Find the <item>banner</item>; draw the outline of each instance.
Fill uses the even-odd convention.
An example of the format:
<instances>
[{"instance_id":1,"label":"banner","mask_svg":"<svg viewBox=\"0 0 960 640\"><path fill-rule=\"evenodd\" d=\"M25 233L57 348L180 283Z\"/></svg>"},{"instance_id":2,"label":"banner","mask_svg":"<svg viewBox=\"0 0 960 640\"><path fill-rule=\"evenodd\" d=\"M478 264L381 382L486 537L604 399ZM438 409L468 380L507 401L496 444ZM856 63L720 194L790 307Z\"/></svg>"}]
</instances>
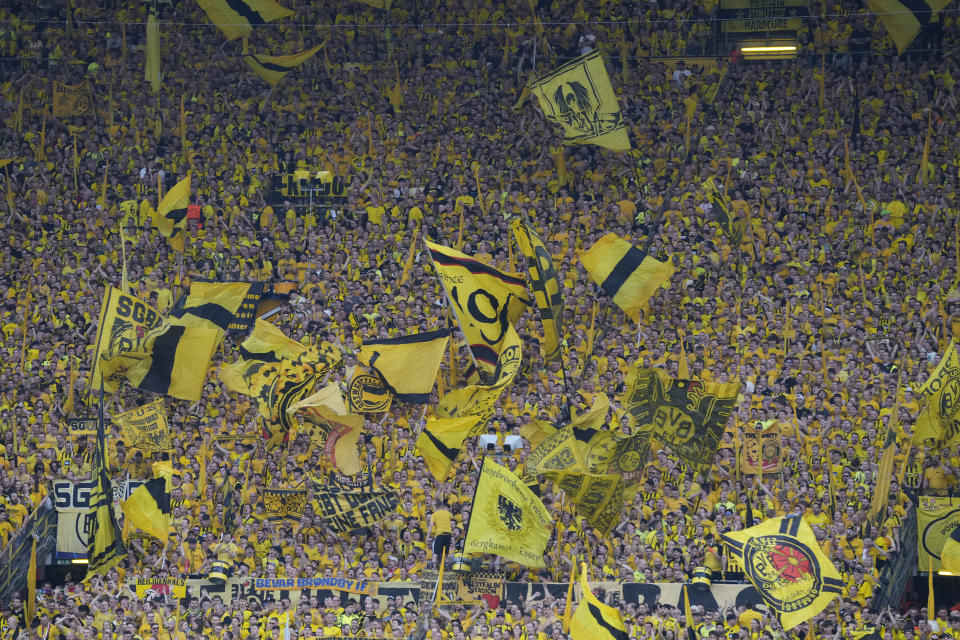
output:
<instances>
[{"instance_id":1,"label":"banner","mask_svg":"<svg viewBox=\"0 0 960 640\"><path fill-rule=\"evenodd\" d=\"M960 526L960 498L928 496L920 496L918 510L918 568L921 572L930 570L932 559L932 570L937 571L942 569L941 556L942 551L952 532Z\"/></svg>"},{"instance_id":2,"label":"banner","mask_svg":"<svg viewBox=\"0 0 960 640\"><path fill-rule=\"evenodd\" d=\"M593 144L615 151L623 151L631 148L626 125L622 117L616 97L599 50L595 49L585 55L572 60L534 81L530 86L530 90L538 99L540 107L546 119L564 128L564 144Z\"/></svg>"},{"instance_id":3,"label":"banner","mask_svg":"<svg viewBox=\"0 0 960 640\"><path fill-rule=\"evenodd\" d=\"M179 599L186 597L186 580L182 578L156 578L137 578L135 585L135 591L138 598L143 599L149 599L152 597L160 597L169 596Z\"/></svg>"},{"instance_id":4,"label":"banner","mask_svg":"<svg viewBox=\"0 0 960 640\"><path fill-rule=\"evenodd\" d=\"M273 522L283 521L298 524L302 519L304 509L307 503L307 491L303 489L259 489L261 502L267 520Z\"/></svg>"},{"instance_id":5,"label":"banner","mask_svg":"<svg viewBox=\"0 0 960 640\"><path fill-rule=\"evenodd\" d=\"M314 497L319 504L318 513L333 532L340 533L351 532L374 524L393 514L399 502L399 496L395 490L384 490L345 492L326 490L317 490Z\"/></svg>"},{"instance_id":6,"label":"banner","mask_svg":"<svg viewBox=\"0 0 960 640\"><path fill-rule=\"evenodd\" d=\"M271 183L271 188L267 193L267 203L275 206L287 201L295 206L306 207L312 206L322 208L346 203L348 188L352 179L348 177L338 176L329 171L305 171L301 173L292 173L274 174Z\"/></svg>"},{"instance_id":7,"label":"banner","mask_svg":"<svg viewBox=\"0 0 960 640\"><path fill-rule=\"evenodd\" d=\"M807 0L721 0L719 15L723 33L741 33L783 31L797 31L803 28L803 23L809 16Z\"/></svg>"},{"instance_id":8,"label":"banner","mask_svg":"<svg viewBox=\"0 0 960 640\"><path fill-rule=\"evenodd\" d=\"M54 551L57 539L57 513L50 499L44 499L10 540L0 554L0 605L7 606L14 595L18 595L27 586L27 576L31 560L34 540L36 540L36 552L38 558L42 558Z\"/></svg>"},{"instance_id":9,"label":"banner","mask_svg":"<svg viewBox=\"0 0 960 640\"><path fill-rule=\"evenodd\" d=\"M102 355L109 352L130 352L146 332L155 328L162 323L160 312L134 296L124 293L120 290L112 287L107 287L101 307L96 338L94 343L92 368L89 391L99 390L102 376L100 360Z\"/></svg>"},{"instance_id":10,"label":"banner","mask_svg":"<svg viewBox=\"0 0 960 640\"><path fill-rule=\"evenodd\" d=\"M86 84L82 83L74 85L70 85L54 80L53 87L53 102L52 107L53 115L59 118L67 118L89 114L92 110L92 103L89 90Z\"/></svg>"},{"instance_id":11,"label":"banner","mask_svg":"<svg viewBox=\"0 0 960 640\"><path fill-rule=\"evenodd\" d=\"M283 590L328 589L362 595L377 596L377 589L378 583L351 579L328 577L298 577L294 578L255 578L253 588L260 591L265 590Z\"/></svg>"},{"instance_id":12,"label":"banner","mask_svg":"<svg viewBox=\"0 0 960 640\"><path fill-rule=\"evenodd\" d=\"M493 610L498 606L504 595L505 578L503 574L483 571L466 573L449 571L445 572L440 594L440 606L479 606L487 602ZM439 576L437 570L420 570L420 598L421 610L427 610L432 604L430 600L434 593Z\"/></svg>"},{"instance_id":13,"label":"banner","mask_svg":"<svg viewBox=\"0 0 960 640\"><path fill-rule=\"evenodd\" d=\"M88 516L90 505L89 499L95 483L91 481L83 482L73 482L66 480L54 480L52 484L53 503L57 513L57 528L56 553L58 558L86 558L89 535L89 527Z\"/></svg>"},{"instance_id":14,"label":"banner","mask_svg":"<svg viewBox=\"0 0 960 640\"><path fill-rule=\"evenodd\" d=\"M760 473L760 465L762 459L762 473L776 473L782 470L784 462L781 427L779 423L770 424L764 428L762 423L757 423L753 429L745 429L743 447L743 454L741 458L741 469L742 473L756 474Z\"/></svg>"},{"instance_id":15,"label":"banner","mask_svg":"<svg viewBox=\"0 0 960 640\"><path fill-rule=\"evenodd\" d=\"M695 380L675 380L660 369L644 369L635 363L628 372L622 404L638 426L653 425L653 436L684 461L703 473L711 467L727 422L736 403L740 382L718 383Z\"/></svg>"},{"instance_id":16,"label":"banner","mask_svg":"<svg viewBox=\"0 0 960 640\"><path fill-rule=\"evenodd\" d=\"M162 399L158 399L153 402L138 408L113 417L112 422L119 427L126 447L152 452L170 451L173 447L165 413L165 407Z\"/></svg>"},{"instance_id":17,"label":"banner","mask_svg":"<svg viewBox=\"0 0 960 640\"><path fill-rule=\"evenodd\" d=\"M93 417L87 418L70 418L64 419L69 436L78 437L96 434L96 429L99 418Z\"/></svg>"}]
</instances>

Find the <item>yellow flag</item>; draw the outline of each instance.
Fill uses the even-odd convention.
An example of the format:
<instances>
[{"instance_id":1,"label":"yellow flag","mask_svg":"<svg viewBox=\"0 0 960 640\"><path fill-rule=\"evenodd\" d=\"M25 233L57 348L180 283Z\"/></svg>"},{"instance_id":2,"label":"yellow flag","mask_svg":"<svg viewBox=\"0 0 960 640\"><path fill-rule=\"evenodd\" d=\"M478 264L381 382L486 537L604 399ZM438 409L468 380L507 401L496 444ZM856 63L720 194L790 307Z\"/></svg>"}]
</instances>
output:
<instances>
[{"instance_id":1,"label":"yellow flag","mask_svg":"<svg viewBox=\"0 0 960 640\"><path fill-rule=\"evenodd\" d=\"M119 428L126 447L151 452L170 451L173 447L170 433L167 422L164 404L162 399L158 399L148 404L112 417L113 424Z\"/></svg>"},{"instance_id":2,"label":"yellow flag","mask_svg":"<svg viewBox=\"0 0 960 640\"><path fill-rule=\"evenodd\" d=\"M160 326L161 318L159 311L133 296L113 287L107 287L101 307L96 338L94 343L92 369L90 381L90 390L99 388L101 376L100 359L106 352L132 349L136 340L148 331Z\"/></svg>"},{"instance_id":3,"label":"yellow flag","mask_svg":"<svg viewBox=\"0 0 960 640\"><path fill-rule=\"evenodd\" d=\"M562 618L562 629L563 633L569 633L571 621L573 600L573 589L576 578L576 565L574 562L571 566L570 579L566 595L564 611Z\"/></svg>"},{"instance_id":4,"label":"yellow flag","mask_svg":"<svg viewBox=\"0 0 960 640\"><path fill-rule=\"evenodd\" d=\"M561 347L564 333L562 325L563 317L563 306L562 291L552 257L549 250L531 225L516 217L511 223L511 228L520 250L527 260L527 279L533 292L544 330L544 335L542 347L545 359L549 361L558 360L561 356Z\"/></svg>"},{"instance_id":5,"label":"yellow flag","mask_svg":"<svg viewBox=\"0 0 960 640\"><path fill-rule=\"evenodd\" d=\"M900 366L898 374L898 378L893 407L888 419L887 429L882 444L882 451L870 508L868 515L869 520L876 521L878 517L886 511L889 498L889 491L892 478L898 428L900 401L900 388L904 367Z\"/></svg>"},{"instance_id":6,"label":"yellow flag","mask_svg":"<svg viewBox=\"0 0 960 640\"><path fill-rule=\"evenodd\" d=\"M157 220L157 226L162 235L167 238L169 244L179 251L183 252L186 230L186 222L187 208L190 202L191 184L191 176L188 172L187 177L180 181L164 195L156 210Z\"/></svg>"},{"instance_id":7,"label":"yellow flag","mask_svg":"<svg viewBox=\"0 0 960 640\"><path fill-rule=\"evenodd\" d=\"M937 12L949 4L949 0L867 0L867 5L870 11L876 15L884 25L888 35L897 47L898 53L902 55L921 31L923 27L930 22Z\"/></svg>"},{"instance_id":8,"label":"yellow flag","mask_svg":"<svg viewBox=\"0 0 960 640\"><path fill-rule=\"evenodd\" d=\"M323 45L319 45L314 48L293 54L280 56L258 55L246 53L242 56L245 63L272 87L276 87L287 74L308 60L321 49Z\"/></svg>"},{"instance_id":9,"label":"yellow flag","mask_svg":"<svg viewBox=\"0 0 960 640\"><path fill-rule=\"evenodd\" d=\"M148 19L146 27L146 47L144 79L149 82L153 93L160 93L161 57L159 26L155 12L152 9L148 15Z\"/></svg>"},{"instance_id":10,"label":"yellow flag","mask_svg":"<svg viewBox=\"0 0 960 640\"><path fill-rule=\"evenodd\" d=\"M127 520L137 528L164 542L168 540L170 527L170 496L166 488L166 480L162 478L155 478L137 487L132 493L128 499L121 503L121 508Z\"/></svg>"},{"instance_id":11,"label":"yellow flag","mask_svg":"<svg viewBox=\"0 0 960 640\"><path fill-rule=\"evenodd\" d=\"M357 448L358 436L363 432L364 420L363 416L353 414L347 415L339 414L325 403L330 401L322 391L292 405L288 412L297 414L302 421L301 428L309 438L313 446L337 469L347 475L355 475L361 472L361 463Z\"/></svg>"},{"instance_id":12,"label":"yellow flag","mask_svg":"<svg viewBox=\"0 0 960 640\"><path fill-rule=\"evenodd\" d=\"M955 575L960 575L960 527L954 527L950 535L945 542L941 552L941 565L942 569Z\"/></svg>"},{"instance_id":13,"label":"yellow flag","mask_svg":"<svg viewBox=\"0 0 960 640\"><path fill-rule=\"evenodd\" d=\"M179 319L181 324L187 326L227 331L250 290L251 284L247 282L207 282L193 281L190 285L190 292L181 308L171 313L171 316Z\"/></svg>"},{"instance_id":14,"label":"yellow flag","mask_svg":"<svg viewBox=\"0 0 960 640\"><path fill-rule=\"evenodd\" d=\"M951 340L943 357L928 379L917 392L922 406L915 425L914 438L927 445L936 446L952 445L960 439L960 414L957 410L957 389L960 389L960 363L955 342Z\"/></svg>"},{"instance_id":15,"label":"yellow flag","mask_svg":"<svg viewBox=\"0 0 960 640\"><path fill-rule=\"evenodd\" d=\"M464 553L480 553L495 554L528 567L540 568L545 566L543 555L551 535L552 519L549 512L536 495L511 471L485 457L475 492L474 501L464 546Z\"/></svg>"},{"instance_id":16,"label":"yellow flag","mask_svg":"<svg viewBox=\"0 0 960 640\"><path fill-rule=\"evenodd\" d=\"M294 12L281 6L272 0L198 0L198 3L205 12L210 20L220 29L228 40L249 36L253 28L278 19L293 15Z\"/></svg>"},{"instance_id":17,"label":"yellow flag","mask_svg":"<svg viewBox=\"0 0 960 640\"><path fill-rule=\"evenodd\" d=\"M631 148L626 125L622 117L614 90L607 73L599 50L594 50L567 63L536 80L530 85L531 91L538 99L541 109L548 120L563 126L565 133L564 144L593 144L615 151L623 151Z\"/></svg>"},{"instance_id":18,"label":"yellow flag","mask_svg":"<svg viewBox=\"0 0 960 640\"><path fill-rule=\"evenodd\" d=\"M918 536L916 543L918 552L918 570L923 571L929 566L935 571L943 569L943 553L954 530L960 529L960 498L932 496L921 496L917 510Z\"/></svg>"},{"instance_id":19,"label":"yellow flag","mask_svg":"<svg viewBox=\"0 0 960 640\"><path fill-rule=\"evenodd\" d=\"M644 254L628 242L611 233L600 238L580 259L593 280L599 285L630 318L636 318L641 309L660 287L670 279L674 272L673 261L662 262Z\"/></svg>"},{"instance_id":20,"label":"yellow flag","mask_svg":"<svg viewBox=\"0 0 960 640\"><path fill-rule=\"evenodd\" d=\"M27 628L29 629L33 621L36 614L36 591L37 557L37 540L34 536L32 547L27 576L27 598L25 615Z\"/></svg>"},{"instance_id":21,"label":"yellow flag","mask_svg":"<svg viewBox=\"0 0 960 640\"><path fill-rule=\"evenodd\" d=\"M403 336L399 338L366 341L358 354L358 361L380 374L386 384L397 398L405 402L420 404L428 402L450 335L449 330L439 330L425 333Z\"/></svg>"},{"instance_id":22,"label":"yellow flag","mask_svg":"<svg viewBox=\"0 0 960 640\"><path fill-rule=\"evenodd\" d=\"M445 482L451 467L459 455L464 439L468 437L478 422L480 417L468 416L453 418L445 418L429 417L416 440L416 449L422 455L427 466L433 476L440 482Z\"/></svg>"},{"instance_id":23,"label":"yellow flag","mask_svg":"<svg viewBox=\"0 0 960 640\"><path fill-rule=\"evenodd\" d=\"M572 640L629 640L626 628L619 610L602 603L592 592L587 581L587 563L581 563L581 574L580 578L581 594L581 599L572 618L570 628L570 635Z\"/></svg>"},{"instance_id":24,"label":"yellow flag","mask_svg":"<svg viewBox=\"0 0 960 640\"><path fill-rule=\"evenodd\" d=\"M839 572L820 547L809 524L798 515L769 519L749 529L722 534L723 542L744 568L744 572L765 602L779 615L782 626L788 630L816 616L843 591L844 583Z\"/></svg>"}]
</instances>

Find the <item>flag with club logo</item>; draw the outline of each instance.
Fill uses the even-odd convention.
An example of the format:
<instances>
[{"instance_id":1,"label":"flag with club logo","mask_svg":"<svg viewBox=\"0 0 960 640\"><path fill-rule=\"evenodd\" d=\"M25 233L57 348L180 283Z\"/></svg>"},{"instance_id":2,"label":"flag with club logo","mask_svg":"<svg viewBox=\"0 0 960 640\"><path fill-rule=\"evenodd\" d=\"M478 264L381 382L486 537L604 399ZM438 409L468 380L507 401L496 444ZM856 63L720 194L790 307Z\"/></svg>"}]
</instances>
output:
<instances>
[{"instance_id":1,"label":"flag with club logo","mask_svg":"<svg viewBox=\"0 0 960 640\"><path fill-rule=\"evenodd\" d=\"M960 442L960 361L955 342L951 340L944 355L928 379L917 391L921 406L915 425L914 438L927 446L948 446Z\"/></svg>"},{"instance_id":2,"label":"flag with club logo","mask_svg":"<svg viewBox=\"0 0 960 640\"><path fill-rule=\"evenodd\" d=\"M376 371L394 395L402 401L411 403L424 404L428 402L442 360L449 340L450 332L445 329L425 333L409 335L396 338L365 341L358 355L360 363Z\"/></svg>"}]
</instances>

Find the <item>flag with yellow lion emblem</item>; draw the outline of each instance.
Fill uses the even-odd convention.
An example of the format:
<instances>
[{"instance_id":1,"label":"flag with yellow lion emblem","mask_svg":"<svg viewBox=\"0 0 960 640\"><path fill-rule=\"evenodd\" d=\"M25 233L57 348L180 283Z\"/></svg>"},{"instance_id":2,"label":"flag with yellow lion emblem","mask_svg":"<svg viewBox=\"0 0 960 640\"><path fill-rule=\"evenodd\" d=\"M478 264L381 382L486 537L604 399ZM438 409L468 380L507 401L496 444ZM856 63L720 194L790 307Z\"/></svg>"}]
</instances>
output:
<instances>
[{"instance_id":1,"label":"flag with yellow lion emblem","mask_svg":"<svg viewBox=\"0 0 960 640\"><path fill-rule=\"evenodd\" d=\"M844 586L840 573L821 549L811 528L798 514L768 520L756 526L743 530L730 532L722 536L723 542L741 563L748 578L764 601L779 614L782 626L788 630L816 616L836 597L841 593Z\"/></svg>"}]
</instances>

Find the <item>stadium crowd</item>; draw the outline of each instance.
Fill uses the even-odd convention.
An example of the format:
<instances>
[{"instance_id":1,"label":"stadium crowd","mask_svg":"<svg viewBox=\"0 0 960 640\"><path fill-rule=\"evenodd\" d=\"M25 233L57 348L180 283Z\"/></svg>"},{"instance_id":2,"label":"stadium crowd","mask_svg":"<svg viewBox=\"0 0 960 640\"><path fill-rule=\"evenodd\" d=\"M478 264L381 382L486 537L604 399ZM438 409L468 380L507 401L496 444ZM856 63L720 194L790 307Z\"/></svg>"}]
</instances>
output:
<instances>
[{"instance_id":1,"label":"stadium crowd","mask_svg":"<svg viewBox=\"0 0 960 640\"><path fill-rule=\"evenodd\" d=\"M536 339L543 334L534 310L519 319L524 367L498 406L494 424L501 439L535 419L561 423L568 398L579 412L602 390L611 400L610 428L632 427L620 403L626 370L637 360L677 375L682 339L693 376L744 383L710 477L694 477L666 451L654 449L640 491L612 536L598 537L546 481L541 497L555 517L556 537L541 571L497 562L510 580L565 582L573 562L588 561L595 579L613 582L687 582L698 565L721 575L730 568L718 536L765 515L803 514L847 584L842 600L808 624L784 633L774 615L752 609L695 612L696 633L703 638L848 638L873 627L885 638L960 638L960 609L941 602L932 624L924 607L877 611L872 602L881 567L900 551L899 525L913 507L903 489L954 492L960 479L960 446L929 450L910 441L919 406L911 389L924 381L951 339L957 265L957 148L958 13L946 10L928 51L897 57L880 23L862 9L814 1L796 61L750 64L734 59L683 64L656 56L700 55L710 49L715 2L626 3L396 3L389 15L359 2L298 3L295 17L255 29L251 50L289 53L324 41L323 51L269 92L194 3L162 5L163 88L154 96L142 78L145 6L77 0L68 26L61 6L8 3L0 11L3 179L8 210L0 217L3 355L0 373L0 547L49 493L51 479L90 477L94 442L66 434L65 416L96 413L96 394L85 395L103 287L120 285L123 226L131 290L165 312L193 277L297 282L297 290L275 321L289 336L321 350L353 352L364 340L445 326L442 293L422 250L405 284L400 277L417 226L451 246L463 227L464 251L502 268L514 267L508 220L525 214L548 242L562 282L567 336L563 367L545 364ZM430 615L427 638L561 639L562 597L420 613L415 603L302 601L288 615L286 605L195 597L181 604L138 601L124 581L141 576L207 575L218 558L250 577L331 575L379 581L413 581L436 562L430 543L449 526L454 548L462 542L482 451L471 442L446 483L433 480L413 447L423 408L396 402L384 420L370 419L361 446L364 470L402 493L401 506L366 537L334 535L310 506L299 525L268 522L257 505L262 487L291 487L322 471L308 440L268 451L258 431L255 405L222 387L216 372L243 337L228 335L197 404L167 399L174 437L171 541L131 538L128 558L105 576L41 587L36 622L26 633L22 598L6 604L0 638L280 638L288 621L295 637L407 637L421 615ZM528 79L593 46L602 48L630 132L632 152L560 146L561 136L520 93ZM598 291L577 257L610 231L675 262L678 271L638 324ZM272 175L296 169L330 170L350 182L346 202L323 211L267 202ZM170 248L152 223L159 182L166 190L191 170L198 209L182 254ZM881 448L903 368L895 477L887 510L874 525L867 519ZM781 425L784 469L761 477L740 473L737 450L758 425ZM676 607L628 604L622 610L634 638L675 638L685 633L683 615ZM66 121L50 115L53 80L90 85L92 112ZM112 476L150 479L159 458L125 447L117 432L109 440ZM750 221L741 246L732 246L709 196L718 187ZM108 415L137 407L150 398L127 386L106 400ZM230 487L242 495L242 507L226 522L223 497ZM498 455L521 469L529 447ZM181 95L186 99L186 150L178 126ZM685 147L685 111L694 108L690 149ZM470 362L466 346L458 341L460 374ZM929 169L920 170L929 125ZM389 100L398 81L402 100Z\"/></svg>"}]
</instances>

